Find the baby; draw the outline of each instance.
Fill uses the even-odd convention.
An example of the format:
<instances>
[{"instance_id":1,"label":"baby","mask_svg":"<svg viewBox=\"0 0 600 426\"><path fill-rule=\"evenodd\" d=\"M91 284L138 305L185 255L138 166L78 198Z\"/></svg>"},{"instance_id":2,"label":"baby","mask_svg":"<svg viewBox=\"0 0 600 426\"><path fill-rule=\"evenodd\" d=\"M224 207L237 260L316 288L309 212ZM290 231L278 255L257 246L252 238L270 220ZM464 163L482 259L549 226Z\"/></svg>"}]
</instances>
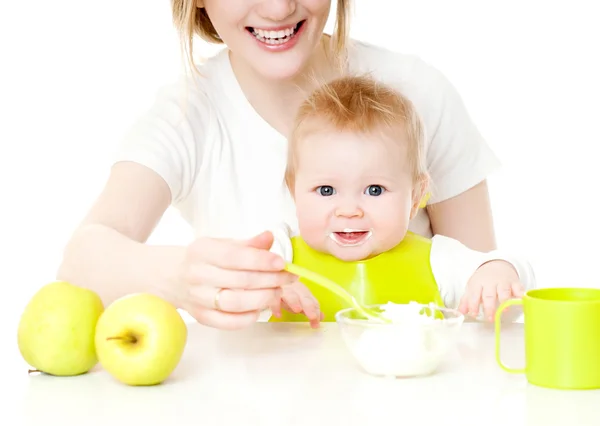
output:
<instances>
[{"instance_id":1,"label":"baby","mask_svg":"<svg viewBox=\"0 0 600 426\"><path fill-rule=\"evenodd\" d=\"M275 242L271 250L280 254L289 262L293 256L290 238L298 234L311 249L330 254L344 261L354 261L372 258L397 246L407 235L410 221L425 204L429 190L429 179L426 167L423 128L420 119L411 102L399 92L368 77L361 76L338 79L317 89L300 107L289 142L286 183L295 202L299 229L292 230L287 225L274 230ZM481 312L491 321L498 303L513 297L519 297L535 285L533 273L528 262L497 252L483 253L471 250L456 240L440 235L432 237L430 265L445 306L475 315ZM282 308L295 313L303 313L315 328L323 318L318 303L304 285L299 282L282 289L282 295L271 305L271 313L278 318Z\"/></svg>"}]
</instances>

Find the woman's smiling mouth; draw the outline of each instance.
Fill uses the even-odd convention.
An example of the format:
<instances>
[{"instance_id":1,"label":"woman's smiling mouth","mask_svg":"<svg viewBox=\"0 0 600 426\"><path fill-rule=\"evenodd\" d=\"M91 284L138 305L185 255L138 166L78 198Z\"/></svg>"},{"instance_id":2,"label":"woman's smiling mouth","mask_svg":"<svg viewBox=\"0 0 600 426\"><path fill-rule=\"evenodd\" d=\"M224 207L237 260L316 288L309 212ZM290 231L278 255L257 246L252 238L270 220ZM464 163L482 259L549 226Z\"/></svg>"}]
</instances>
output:
<instances>
[{"instance_id":1,"label":"woman's smiling mouth","mask_svg":"<svg viewBox=\"0 0 600 426\"><path fill-rule=\"evenodd\" d=\"M294 25L286 27L268 28L246 27L246 30L263 46L271 50L276 50L278 51L293 47L299 35L302 31L304 27L305 20L303 20Z\"/></svg>"}]
</instances>

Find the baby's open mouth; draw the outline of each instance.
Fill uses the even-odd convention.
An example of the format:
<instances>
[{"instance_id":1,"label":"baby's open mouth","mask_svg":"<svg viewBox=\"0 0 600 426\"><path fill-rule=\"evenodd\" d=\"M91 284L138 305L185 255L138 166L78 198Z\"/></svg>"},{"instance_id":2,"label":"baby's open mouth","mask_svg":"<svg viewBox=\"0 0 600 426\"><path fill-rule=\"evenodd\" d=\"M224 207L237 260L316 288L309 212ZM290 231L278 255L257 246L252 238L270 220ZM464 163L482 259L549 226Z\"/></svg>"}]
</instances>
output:
<instances>
[{"instance_id":1,"label":"baby's open mouth","mask_svg":"<svg viewBox=\"0 0 600 426\"><path fill-rule=\"evenodd\" d=\"M372 232L369 230L355 230L346 229L338 232L333 232L330 234L330 238L339 245L347 247L360 245L370 238Z\"/></svg>"},{"instance_id":2,"label":"baby's open mouth","mask_svg":"<svg viewBox=\"0 0 600 426\"><path fill-rule=\"evenodd\" d=\"M303 20L293 26L275 31L271 30L263 29L252 27L246 27L246 30L261 42L272 45L284 44L293 38L298 32L301 28L305 22L305 20Z\"/></svg>"}]
</instances>

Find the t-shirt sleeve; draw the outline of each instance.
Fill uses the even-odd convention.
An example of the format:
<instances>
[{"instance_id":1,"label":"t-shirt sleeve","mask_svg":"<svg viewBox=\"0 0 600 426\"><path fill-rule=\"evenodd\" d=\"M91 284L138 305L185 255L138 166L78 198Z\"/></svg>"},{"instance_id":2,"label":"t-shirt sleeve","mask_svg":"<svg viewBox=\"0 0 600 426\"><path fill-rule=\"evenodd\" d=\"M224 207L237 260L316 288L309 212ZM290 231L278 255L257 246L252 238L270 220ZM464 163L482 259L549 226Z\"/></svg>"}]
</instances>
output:
<instances>
[{"instance_id":1,"label":"t-shirt sleeve","mask_svg":"<svg viewBox=\"0 0 600 426\"><path fill-rule=\"evenodd\" d=\"M417 82L425 87L426 93L420 100L420 112L423 117L426 130L426 159L431 179L431 192L430 205L456 196L480 183L500 167L500 162L472 120L461 96L453 85L439 70L417 59L415 69L418 76Z\"/></svg>"},{"instance_id":2,"label":"t-shirt sleeve","mask_svg":"<svg viewBox=\"0 0 600 426\"><path fill-rule=\"evenodd\" d=\"M132 126L118 145L114 161L132 161L150 168L164 179L171 191L172 203L176 204L186 198L192 187L202 158L202 148L210 131L213 119L211 107L204 93L192 83L183 81L162 88L158 93L152 105Z\"/></svg>"}]
</instances>

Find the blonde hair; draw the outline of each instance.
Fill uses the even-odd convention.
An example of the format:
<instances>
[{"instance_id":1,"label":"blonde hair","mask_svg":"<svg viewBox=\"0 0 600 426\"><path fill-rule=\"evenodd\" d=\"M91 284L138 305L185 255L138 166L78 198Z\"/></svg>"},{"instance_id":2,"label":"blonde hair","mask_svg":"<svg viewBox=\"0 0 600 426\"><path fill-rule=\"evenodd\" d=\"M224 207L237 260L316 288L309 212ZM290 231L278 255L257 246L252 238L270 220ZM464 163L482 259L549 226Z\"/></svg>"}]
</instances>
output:
<instances>
[{"instance_id":1,"label":"blonde hair","mask_svg":"<svg viewBox=\"0 0 600 426\"><path fill-rule=\"evenodd\" d=\"M311 93L298 110L289 140L288 157L285 181L293 194L295 173L298 164L297 155L298 146L305 137L312 132L317 132L324 128L358 133L385 132L392 135L400 130L406 135L408 146L408 158L414 183L422 184L428 180L424 149L424 129L420 118L411 101L396 90L367 76L353 76L340 78L321 86Z\"/></svg>"},{"instance_id":2,"label":"blonde hair","mask_svg":"<svg viewBox=\"0 0 600 426\"><path fill-rule=\"evenodd\" d=\"M185 59L193 71L200 72L196 66L193 58L194 44L194 38L196 35L205 41L212 43L221 44L223 41L214 27L205 8L197 8L197 0L171 0L172 14L173 23L180 36L181 46L185 54ZM331 42L331 49L333 56L342 62L346 56L346 49L348 42L351 0L337 0L336 13L336 21Z\"/></svg>"}]
</instances>

